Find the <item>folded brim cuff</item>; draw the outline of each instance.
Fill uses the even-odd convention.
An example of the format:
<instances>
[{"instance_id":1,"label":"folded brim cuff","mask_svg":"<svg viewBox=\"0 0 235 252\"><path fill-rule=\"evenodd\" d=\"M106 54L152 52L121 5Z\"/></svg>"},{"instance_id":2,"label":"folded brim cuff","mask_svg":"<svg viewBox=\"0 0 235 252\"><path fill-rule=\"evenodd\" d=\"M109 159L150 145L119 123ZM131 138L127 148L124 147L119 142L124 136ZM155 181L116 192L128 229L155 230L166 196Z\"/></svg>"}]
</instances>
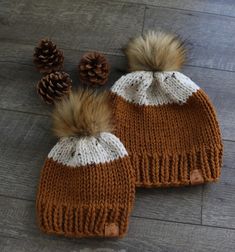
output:
<instances>
[{"instance_id":1,"label":"folded brim cuff","mask_svg":"<svg viewBox=\"0 0 235 252\"><path fill-rule=\"evenodd\" d=\"M150 154L146 153L138 154L130 153L131 158L133 166L135 170L136 182L136 187L165 187L193 185L202 184L208 182L212 182L217 181L221 174L222 158L223 150L222 146L212 146L208 147L202 146L201 148L197 148L197 150L192 150L186 153L170 154L158 155L160 154Z\"/></svg>"},{"instance_id":2,"label":"folded brim cuff","mask_svg":"<svg viewBox=\"0 0 235 252\"><path fill-rule=\"evenodd\" d=\"M64 235L68 237L75 237L79 238L84 237L122 237L126 234L128 227L128 221L130 209L128 209L122 206L114 205L116 206L106 205L98 205L88 206L84 205L78 206L70 206L54 205L51 203L37 202L37 215L38 223L42 231L48 234Z\"/></svg>"}]
</instances>

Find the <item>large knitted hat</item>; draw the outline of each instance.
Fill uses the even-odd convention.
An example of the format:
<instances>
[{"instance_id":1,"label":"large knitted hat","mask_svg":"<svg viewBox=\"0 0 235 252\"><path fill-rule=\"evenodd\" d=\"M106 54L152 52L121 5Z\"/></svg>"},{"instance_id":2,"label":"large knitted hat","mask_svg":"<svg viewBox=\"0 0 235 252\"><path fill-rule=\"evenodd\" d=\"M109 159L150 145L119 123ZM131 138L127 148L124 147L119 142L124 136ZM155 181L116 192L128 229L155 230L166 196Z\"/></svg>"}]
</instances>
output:
<instances>
[{"instance_id":1,"label":"large knitted hat","mask_svg":"<svg viewBox=\"0 0 235 252\"><path fill-rule=\"evenodd\" d=\"M38 222L42 230L47 233L51 233L74 237L89 237L93 236L110 237L121 237L126 233L128 225L128 218L132 209L134 200L135 186L134 175L126 149L117 137L111 133L112 127L110 120L111 115L110 106L107 102L107 95L103 94L94 94L87 90L83 91L79 90L76 94L71 94L69 98L59 103L56 108L53 115L54 121L54 130L56 134L60 139L50 152L42 169L36 204L37 216Z\"/></svg>"},{"instance_id":2,"label":"large knitted hat","mask_svg":"<svg viewBox=\"0 0 235 252\"><path fill-rule=\"evenodd\" d=\"M205 92L190 79L178 71L184 62L186 50L182 41L174 35L162 32L149 32L145 35L135 38L130 41L125 51L129 61L129 66L131 73L121 77L112 87L111 92L113 98L117 128L116 134L124 144L130 154L136 177L136 186L150 187L173 186L196 184L207 182L216 181L220 175L223 148L220 131L214 108Z\"/></svg>"}]
</instances>

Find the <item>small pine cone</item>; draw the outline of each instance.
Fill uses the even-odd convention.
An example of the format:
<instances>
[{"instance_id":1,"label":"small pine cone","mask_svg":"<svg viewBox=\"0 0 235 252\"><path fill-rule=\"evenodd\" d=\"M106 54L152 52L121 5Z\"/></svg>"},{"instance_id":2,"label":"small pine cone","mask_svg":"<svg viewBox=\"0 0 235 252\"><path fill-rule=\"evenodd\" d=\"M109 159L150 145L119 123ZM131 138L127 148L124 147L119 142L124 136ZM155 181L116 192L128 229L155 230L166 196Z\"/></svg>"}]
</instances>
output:
<instances>
[{"instance_id":1,"label":"small pine cone","mask_svg":"<svg viewBox=\"0 0 235 252\"><path fill-rule=\"evenodd\" d=\"M42 73L50 73L54 71L62 70L63 69L63 65L64 59L63 52L57 48L57 47L51 40L47 39L42 39L37 47L35 47L34 52L33 59L34 63L39 71Z\"/></svg>"},{"instance_id":2,"label":"small pine cone","mask_svg":"<svg viewBox=\"0 0 235 252\"><path fill-rule=\"evenodd\" d=\"M78 68L80 79L83 83L91 85L103 85L107 82L110 70L109 64L106 58L103 54L96 52L92 52L84 54L78 66Z\"/></svg>"},{"instance_id":3,"label":"small pine cone","mask_svg":"<svg viewBox=\"0 0 235 252\"><path fill-rule=\"evenodd\" d=\"M56 72L45 75L38 83L37 86L37 91L39 95L47 104L52 104L60 100L65 96L69 95L72 85L72 81L67 73L63 72Z\"/></svg>"}]
</instances>

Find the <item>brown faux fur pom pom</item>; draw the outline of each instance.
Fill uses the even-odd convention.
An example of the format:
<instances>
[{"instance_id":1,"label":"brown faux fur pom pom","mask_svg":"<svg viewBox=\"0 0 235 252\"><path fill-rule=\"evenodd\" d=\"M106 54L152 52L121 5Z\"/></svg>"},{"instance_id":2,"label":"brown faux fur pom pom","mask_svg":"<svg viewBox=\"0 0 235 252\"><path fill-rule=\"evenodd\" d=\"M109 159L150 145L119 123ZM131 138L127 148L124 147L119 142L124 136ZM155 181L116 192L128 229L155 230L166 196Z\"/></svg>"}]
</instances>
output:
<instances>
[{"instance_id":1,"label":"brown faux fur pom pom","mask_svg":"<svg viewBox=\"0 0 235 252\"><path fill-rule=\"evenodd\" d=\"M109 102L108 92L97 93L97 92L86 89L84 90L80 89L76 91L78 92L71 93L69 97L63 100L57 104L53 113L54 129L54 133L59 137L80 136L78 137L87 136L96 136L102 132L110 132L113 130L112 117L112 111Z\"/></svg>"},{"instance_id":2,"label":"brown faux fur pom pom","mask_svg":"<svg viewBox=\"0 0 235 252\"><path fill-rule=\"evenodd\" d=\"M144 35L130 40L127 46L124 51L127 56L129 63L129 71L168 71L179 70L185 62L186 56L186 49L183 41L179 37L172 34L159 31L158 32L150 31Z\"/></svg>"}]
</instances>

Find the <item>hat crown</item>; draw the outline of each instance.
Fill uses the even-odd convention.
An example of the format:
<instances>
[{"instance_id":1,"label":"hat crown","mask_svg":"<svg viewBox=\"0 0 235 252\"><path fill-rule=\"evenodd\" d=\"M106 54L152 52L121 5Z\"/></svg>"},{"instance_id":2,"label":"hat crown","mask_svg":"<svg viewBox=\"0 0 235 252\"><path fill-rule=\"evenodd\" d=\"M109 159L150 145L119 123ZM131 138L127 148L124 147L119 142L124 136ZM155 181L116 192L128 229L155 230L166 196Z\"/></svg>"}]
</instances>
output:
<instances>
[{"instance_id":1,"label":"hat crown","mask_svg":"<svg viewBox=\"0 0 235 252\"><path fill-rule=\"evenodd\" d=\"M117 81L115 83L112 88L112 92L113 92L120 96L129 102L141 105L161 105L175 103L185 103L190 96L200 88L189 78L180 72L174 71L155 72L149 71L136 71L123 76Z\"/></svg>"},{"instance_id":2,"label":"hat crown","mask_svg":"<svg viewBox=\"0 0 235 252\"><path fill-rule=\"evenodd\" d=\"M67 137L61 138L59 142L53 147L48 156L48 158L52 158L53 160L68 166L74 167L78 167L83 166L90 164L98 164L112 161L116 159L121 158L127 155L127 152L124 146L118 138L114 135L110 133L105 132L100 134L100 135L96 137L92 136L80 138L76 137Z\"/></svg>"}]
</instances>

